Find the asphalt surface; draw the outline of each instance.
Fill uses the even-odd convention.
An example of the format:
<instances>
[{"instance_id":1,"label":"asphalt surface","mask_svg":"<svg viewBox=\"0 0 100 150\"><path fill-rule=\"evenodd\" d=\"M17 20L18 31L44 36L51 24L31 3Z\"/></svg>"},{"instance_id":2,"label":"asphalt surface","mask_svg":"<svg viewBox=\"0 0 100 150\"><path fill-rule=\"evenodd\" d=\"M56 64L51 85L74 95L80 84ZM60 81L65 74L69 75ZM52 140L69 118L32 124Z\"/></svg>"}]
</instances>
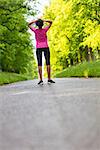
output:
<instances>
[{"instance_id":1,"label":"asphalt surface","mask_svg":"<svg viewBox=\"0 0 100 150\"><path fill-rule=\"evenodd\" d=\"M68 78L66 79L55 79L56 83L51 85L47 84L46 79L43 86L38 86L37 84L38 80L20 82L8 85L2 86L0 88L0 150L100 150L100 79L93 78L89 79Z\"/></svg>"}]
</instances>

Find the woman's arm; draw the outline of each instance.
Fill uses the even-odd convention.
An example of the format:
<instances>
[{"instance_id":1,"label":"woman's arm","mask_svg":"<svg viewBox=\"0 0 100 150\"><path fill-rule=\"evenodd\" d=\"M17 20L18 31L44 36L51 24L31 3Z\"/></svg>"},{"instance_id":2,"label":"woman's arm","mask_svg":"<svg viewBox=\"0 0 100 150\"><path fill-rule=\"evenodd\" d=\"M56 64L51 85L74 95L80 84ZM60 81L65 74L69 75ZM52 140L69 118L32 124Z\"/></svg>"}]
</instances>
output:
<instances>
[{"instance_id":1,"label":"woman's arm","mask_svg":"<svg viewBox=\"0 0 100 150\"><path fill-rule=\"evenodd\" d=\"M35 20L31 21L28 25L30 29L31 27L31 25L35 23L36 23L37 20Z\"/></svg>"},{"instance_id":2,"label":"woman's arm","mask_svg":"<svg viewBox=\"0 0 100 150\"><path fill-rule=\"evenodd\" d=\"M43 22L45 22L49 23L49 27L51 27L52 23L52 21L48 20L43 20Z\"/></svg>"}]
</instances>

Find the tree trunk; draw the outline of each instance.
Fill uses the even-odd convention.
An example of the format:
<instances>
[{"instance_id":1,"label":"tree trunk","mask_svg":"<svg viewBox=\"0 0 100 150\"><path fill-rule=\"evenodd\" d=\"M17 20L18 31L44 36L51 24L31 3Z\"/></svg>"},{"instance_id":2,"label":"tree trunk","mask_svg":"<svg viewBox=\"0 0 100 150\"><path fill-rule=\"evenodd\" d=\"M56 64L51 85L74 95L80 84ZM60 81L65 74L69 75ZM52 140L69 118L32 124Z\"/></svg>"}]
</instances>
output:
<instances>
[{"instance_id":1,"label":"tree trunk","mask_svg":"<svg viewBox=\"0 0 100 150\"><path fill-rule=\"evenodd\" d=\"M98 59L100 59L100 50L97 46L98 55Z\"/></svg>"},{"instance_id":2,"label":"tree trunk","mask_svg":"<svg viewBox=\"0 0 100 150\"><path fill-rule=\"evenodd\" d=\"M92 59L91 54L92 48L88 48L88 61L90 62Z\"/></svg>"}]
</instances>

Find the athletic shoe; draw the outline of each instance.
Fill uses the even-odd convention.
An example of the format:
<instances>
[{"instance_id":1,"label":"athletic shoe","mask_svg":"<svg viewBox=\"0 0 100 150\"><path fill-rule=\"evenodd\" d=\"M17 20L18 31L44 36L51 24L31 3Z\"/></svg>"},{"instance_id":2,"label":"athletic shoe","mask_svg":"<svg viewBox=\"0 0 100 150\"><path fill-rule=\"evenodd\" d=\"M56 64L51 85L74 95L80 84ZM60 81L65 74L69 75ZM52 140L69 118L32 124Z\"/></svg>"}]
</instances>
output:
<instances>
[{"instance_id":1,"label":"athletic shoe","mask_svg":"<svg viewBox=\"0 0 100 150\"><path fill-rule=\"evenodd\" d=\"M43 81L41 79L38 83L38 85L43 85Z\"/></svg>"},{"instance_id":2,"label":"athletic shoe","mask_svg":"<svg viewBox=\"0 0 100 150\"><path fill-rule=\"evenodd\" d=\"M48 83L55 83L55 81L54 81L50 79L49 81L48 79Z\"/></svg>"}]
</instances>

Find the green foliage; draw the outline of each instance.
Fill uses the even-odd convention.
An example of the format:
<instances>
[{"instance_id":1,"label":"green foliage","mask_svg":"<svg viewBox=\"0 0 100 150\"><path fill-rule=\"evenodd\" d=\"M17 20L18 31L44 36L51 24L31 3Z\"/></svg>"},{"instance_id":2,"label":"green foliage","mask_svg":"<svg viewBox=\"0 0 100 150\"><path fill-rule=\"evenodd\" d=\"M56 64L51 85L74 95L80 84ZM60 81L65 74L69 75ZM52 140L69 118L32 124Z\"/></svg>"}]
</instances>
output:
<instances>
[{"instance_id":1,"label":"green foliage","mask_svg":"<svg viewBox=\"0 0 100 150\"><path fill-rule=\"evenodd\" d=\"M0 85L7 84L20 81L28 80L29 78L26 76L14 73L2 72L0 72Z\"/></svg>"},{"instance_id":2,"label":"green foliage","mask_svg":"<svg viewBox=\"0 0 100 150\"><path fill-rule=\"evenodd\" d=\"M33 48L32 44L30 40L30 35L28 32L28 25L25 19L25 14L26 16L29 12L28 0L26 4L26 0L14 0L16 1L10 0L0 0L0 69L3 71L19 73L25 74L29 74L34 77L37 75L36 72L36 65L33 52ZM33 10L34 12L36 11L34 10Z\"/></svg>"},{"instance_id":3,"label":"green foliage","mask_svg":"<svg viewBox=\"0 0 100 150\"><path fill-rule=\"evenodd\" d=\"M85 61L99 58L100 42L100 8L99 10L100 1L98 0L56 0L51 0L50 6L46 7L44 11L44 18L50 19L53 20L53 24L48 34L49 38L49 43L51 51L51 60L53 71L59 71L69 66L74 65L83 61Z\"/></svg>"},{"instance_id":4,"label":"green foliage","mask_svg":"<svg viewBox=\"0 0 100 150\"><path fill-rule=\"evenodd\" d=\"M100 61L95 61L97 62L89 62L91 63L86 62L81 64L79 64L75 66L70 67L56 74L55 77L61 78L66 77L87 77L85 78L90 77L100 77Z\"/></svg>"}]
</instances>

